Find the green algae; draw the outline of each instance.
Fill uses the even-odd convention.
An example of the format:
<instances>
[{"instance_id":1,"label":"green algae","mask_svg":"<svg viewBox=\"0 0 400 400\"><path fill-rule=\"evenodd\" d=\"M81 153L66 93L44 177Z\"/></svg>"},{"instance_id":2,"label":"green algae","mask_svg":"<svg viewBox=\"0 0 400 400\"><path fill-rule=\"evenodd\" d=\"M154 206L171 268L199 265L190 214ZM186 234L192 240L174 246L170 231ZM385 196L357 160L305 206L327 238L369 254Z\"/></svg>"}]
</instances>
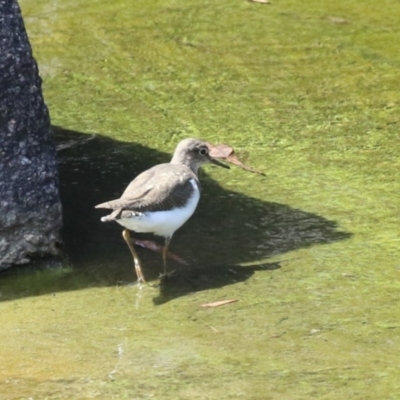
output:
<instances>
[{"instance_id":1,"label":"green algae","mask_svg":"<svg viewBox=\"0 0 400 400\"><path fill-rule=\"evenodd\" d=\"M70 144L59 151L66 245L71 267L3 275L0 282L2 338L0 380L0 399L44 398L199 399L370 399L399 397L399 228L399 120L399 2L388 0L382 3L347 1L327 2L274 1L269 7L249 2L137 1L20 1L33 49L39 65L58 145ZM120 194L126 183L142 170L167 159L178 141L188 135L233 145L241 159L267 174L265 178L234 168L229 171L209 168L202 174L203 196L196 214L174 238L171 248L192 263L189 267L172 264L179 276L160 290L126 285L134 281L131 260L117 226L101 224L93 205ZM161 269L160 256L141 251L147 277L155 280ZM201 304L230 297L240 301L217 309L200 309Z\"/></svg>"}]
</instances>

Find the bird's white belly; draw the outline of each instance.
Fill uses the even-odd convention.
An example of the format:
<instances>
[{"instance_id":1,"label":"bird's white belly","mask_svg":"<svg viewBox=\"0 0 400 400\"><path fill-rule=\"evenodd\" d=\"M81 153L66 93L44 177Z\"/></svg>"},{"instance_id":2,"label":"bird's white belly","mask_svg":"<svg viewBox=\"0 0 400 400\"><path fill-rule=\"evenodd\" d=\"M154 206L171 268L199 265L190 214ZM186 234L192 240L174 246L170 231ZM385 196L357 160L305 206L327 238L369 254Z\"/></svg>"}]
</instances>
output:
<instances>
[{"instance_id":1,"label":"bird's white belly","mask_svg":"<svg viewBox=\"0 0 400 400\"><path fill-rule=\"evenodd\" d=\"M166 211L144 212L133 216L129 218L125 218L117 220L118 223L128 229L140 233L153 233L160 236L169 237L189 219L196 209L200 196L200 191L195 181L191 180L194 190L194 191L191 197L184 207L180 208L176 208Z\"/></svg>"}]
</instances>

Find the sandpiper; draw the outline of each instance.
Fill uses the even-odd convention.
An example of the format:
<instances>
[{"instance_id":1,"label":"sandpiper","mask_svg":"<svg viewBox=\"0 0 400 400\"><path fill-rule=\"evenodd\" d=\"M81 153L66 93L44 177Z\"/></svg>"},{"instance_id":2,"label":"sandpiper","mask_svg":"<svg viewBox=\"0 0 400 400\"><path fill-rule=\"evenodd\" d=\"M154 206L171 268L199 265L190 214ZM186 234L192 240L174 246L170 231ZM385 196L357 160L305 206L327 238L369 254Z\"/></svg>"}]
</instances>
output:
<instances>
[{"instance_id":1,"label":"sandpiper","mask_svg":"<svg viewBox=\"0 0 400 400\"><path fill-rule=\"evenodd\" d=\"M230 167L211 157L209 153L209 147L205 142L195 139L189 138L181 141L178 145L170 162L157 165L141 173L129 184L120 198L97 205L96 208L113 209L113 213L100 219L104 222L109 221L116 221L125 228L122 235L132 254L136 273L139 282L145 282L140 260L130 240L130 231L141 233L152 233L165 238L165 243L162 254L165 275L167 271L166 259L170 242L174 232L188 220L194 212L200 199L200 184L197 174L199 169L202 165L210 162L216 165L228 168Z\"/></svg>"}]
</instances>

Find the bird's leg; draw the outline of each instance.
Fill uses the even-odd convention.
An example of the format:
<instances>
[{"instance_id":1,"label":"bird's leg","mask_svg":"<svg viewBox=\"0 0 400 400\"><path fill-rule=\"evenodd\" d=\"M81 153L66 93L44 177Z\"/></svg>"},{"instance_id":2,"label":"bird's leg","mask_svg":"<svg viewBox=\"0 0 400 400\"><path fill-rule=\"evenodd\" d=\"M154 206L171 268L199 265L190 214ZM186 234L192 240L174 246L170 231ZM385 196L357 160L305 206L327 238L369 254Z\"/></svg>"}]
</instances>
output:
<instances>
[{"instance_id":1,"label":"bird's leg","mask_svg":"<svg viewBox=\"0 0 400 400\"><path fill-rule=\"evenodd\" d=\"M141 240L133 238L131 238L131 242L134 246L138 246L158 253L163 253L164 246L159 245L153 241L147 240ZM168 251L166 257L175 261L182 264L189 265L189 263L188 262L177 255Z\"/></svg>"},{"instance_id":2,"label":"bird's leg","mask_svg":"<svg viewBox=\"0 0 400 400\"><path fill-rule=\"evenodd\" d=\"M134 248L130 242L130 233L128 229L124 229L122 233L123 238L127 244L130 250L133 257L135 269L139 284L141 282L146 283L143 273L142 273L140 260Z\"/></svg>"},{"instance_id":3,"label":"bird's leg","mask_svg":"<svg viewBox=\"0 0 400 400\"><path fill-rule=\"evenodd\" d=\"M171 239L171 237L166 237L165 239L165 243L162 254L163 258L163 265L164 269L163 276L166 276L167 274L167 258L169 246Z\"/></svg>"}]
</instances>

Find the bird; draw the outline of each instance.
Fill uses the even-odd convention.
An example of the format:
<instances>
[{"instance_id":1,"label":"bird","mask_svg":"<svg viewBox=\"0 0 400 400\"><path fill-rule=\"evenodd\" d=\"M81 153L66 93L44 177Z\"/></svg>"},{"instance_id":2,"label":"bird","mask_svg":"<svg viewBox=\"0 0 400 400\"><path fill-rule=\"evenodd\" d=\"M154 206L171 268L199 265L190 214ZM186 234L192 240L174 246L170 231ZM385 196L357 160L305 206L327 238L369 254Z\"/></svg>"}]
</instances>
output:
<instances>
[{"instance_id":1,"label":"bird","mask_svg":"<svg viewBox=\"0 0 400 400\"><path fill-rule=\"evenodd\" d=\"M114 221L124 227L122 235L132 255L138 283L146 283L142 269L142 265L135 249L130 240L130 231L138 233L150 233L166 238L162 253L163 263L163 276L167 275L167 255L172 236L193 214L199 202L201 189L198 174L199 168L205 164L210 163L229 169L227 165L210 156L210 147L206 142L192 138L188 138L179 142L169 163L158 164L138 175L127 187L119 199L112 200L96 205L95 208L112 210L111 214L100 218L104 222Z\"/></svg>"}]
</instances>

